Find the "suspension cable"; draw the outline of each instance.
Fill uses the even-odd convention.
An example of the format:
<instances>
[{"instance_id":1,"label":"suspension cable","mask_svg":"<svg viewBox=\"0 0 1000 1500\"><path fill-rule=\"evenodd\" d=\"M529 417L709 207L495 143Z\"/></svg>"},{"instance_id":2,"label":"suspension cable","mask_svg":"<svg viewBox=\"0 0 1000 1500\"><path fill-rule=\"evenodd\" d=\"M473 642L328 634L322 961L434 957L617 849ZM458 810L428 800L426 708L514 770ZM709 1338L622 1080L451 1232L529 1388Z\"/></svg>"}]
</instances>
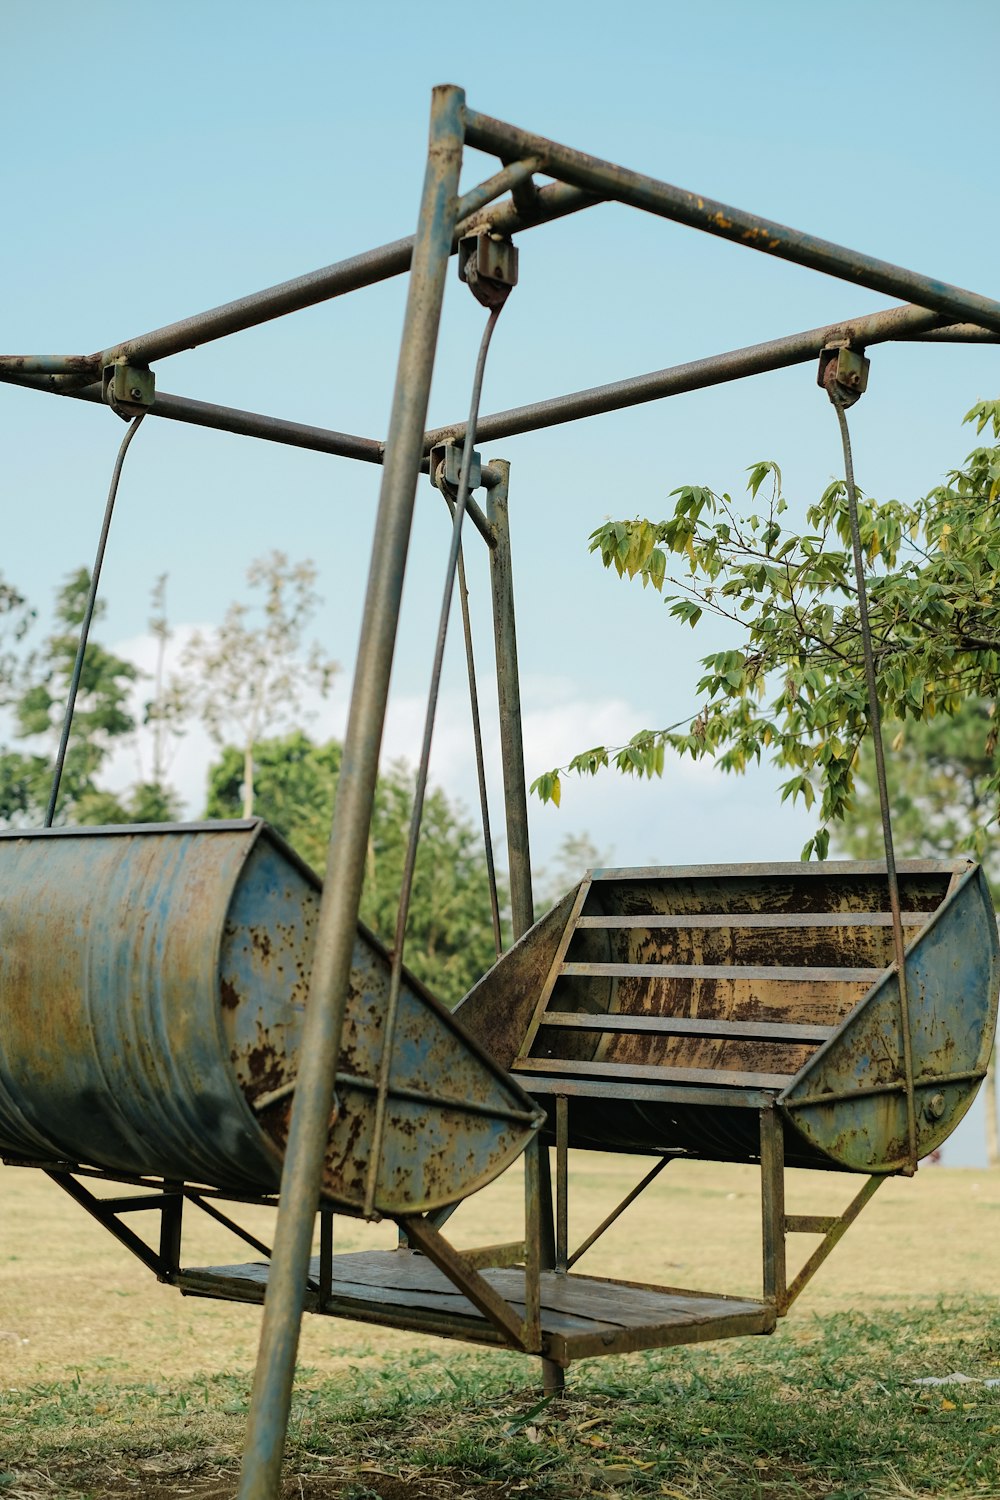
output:
<instances>
[{"instance_id":1,"label":"suspension cable","mask_svg":"<svg viewBox=\"0 0 1000 1500\"><path fill-rule=\"evenodd\" d=\"M432 740L442 672L445 644L461 544L461 529L469 493L472 458L487 354L503 301L491 307L480 345L471 394L469 418L465 433L459 482L453 510L453 524L427 705L421 753L414 789L413 805L403 872L395 932L372 1139L366 1175L364 1217L374 1217L374 1204L384 1136L386 1107L396 1019L401 987L404 946L427 781Z\"/></svg>"},{"instance_id":2,"label":"suspension cable","mask_svg":"<svg viewBox=\"0 0 1000 1500\"><path fill-rule=\"evenodd\" d=\"M495 951L498 958L502 955L502 937L499 901L488 799L471 618L464 555L464 548L460 546L458 557L458 588L461 607L477 776ZM454 494L449 493L442 476L439 481L450 509L454 512Z\"/></svg>"},{"instance_id":3,"label":"suspension cable","mask_svg":"<svg viewBox=\"0 0 1000 1500\"><path fill-rule=\"evenodd\" d=\"M121 443L113 472L81 627L77 651L69 689L59 745L56 758L51 789L43 826L48 829L53 824L77 699L103 562L120 478L125 456L145 413L141 411L131 422Z\"/></svg>"},{"instance_id":4,"label":"suspension cable","mask_svg":"<svg viewBox=\"0 0 1000 1500\"><path fill-rule=\"evenodd\" d=\"M858 601L858 608L868 700L868 715L874 754L882 827L900 1008L900 1019L905 1085L907 1143L907 1173L912 1174L917 1168L917 1129L915 1108L910 1010L905 957L905 947L886 773L880 709L870 623L851 444L846 411L860 393L844 386L836 377L837 361L827 363L823 382L836 412L842 440L847 498Z\"/></svg>"}]
</instances>

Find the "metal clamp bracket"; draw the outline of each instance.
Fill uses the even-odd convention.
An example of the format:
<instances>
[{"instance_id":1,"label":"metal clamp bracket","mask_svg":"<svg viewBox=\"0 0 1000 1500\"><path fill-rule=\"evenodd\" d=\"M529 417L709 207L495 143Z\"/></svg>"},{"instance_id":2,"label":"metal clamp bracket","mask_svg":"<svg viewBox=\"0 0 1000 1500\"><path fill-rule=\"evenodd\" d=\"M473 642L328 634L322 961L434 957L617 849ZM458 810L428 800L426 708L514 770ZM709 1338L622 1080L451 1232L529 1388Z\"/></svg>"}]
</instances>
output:
<instances>
[{"instance_id":1,"label":"metal clamp bracket","mask_svg":"<svg viewBox=\"0 0 1000 1500\"><path fill-rule=\"evenodd\" d=\"M429 455L429 468L431 481L439 490L443 487L453 492L458 490L464 449L461 443L445 443L432 448ZM469 490L473 491L482 485L482 465L481 454L473 449L470 468Z\"/></svg>"},{"instance_id":2,"label":"metal clamp bracket","mask_svg":"<svg viewBox=\"0 0 1000 1500\"><path fill-rule=\"evenodd\" d=\"M460 279L467 283L479 302L483 305L491 308L503 303L518 280L518 250L510 239L486 228L460 239L458 249L458 267Z\"/></svg>"},{"instance_id":3,"label":"metal clamp bracket","mask_svg":"<svg viewBox=\"0 0 1000 1500\"><path fill-rule=\"evenodd\" d=\"M149 368L130 365L122 360L104 367L102 379L102 398L119 415L128 420L151 407L155 400L155 374Z\"/></svg>"},{"instance_id":4,"label":"metal clamp bracket","mask_svg":"<svg viewBox=\"0 0 1000 1500\"><path fill-rule=\"evenodd\" d=\"M870 362L864 354L844 344L832 344L826 346L820 353L817 384L825 389L830 396L844 406L851 406L866 392Z\"/></svg>"}]
</instances>

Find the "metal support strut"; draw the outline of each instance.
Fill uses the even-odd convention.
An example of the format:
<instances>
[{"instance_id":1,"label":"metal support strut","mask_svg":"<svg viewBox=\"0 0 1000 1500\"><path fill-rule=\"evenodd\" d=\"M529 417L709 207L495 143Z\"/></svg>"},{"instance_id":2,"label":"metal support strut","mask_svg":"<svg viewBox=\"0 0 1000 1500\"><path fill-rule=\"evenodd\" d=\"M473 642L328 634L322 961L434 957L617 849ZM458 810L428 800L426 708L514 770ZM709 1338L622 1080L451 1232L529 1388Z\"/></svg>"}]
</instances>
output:
<instances>
[{"instance_id":1,"label":"metal support strut","mask_svg":"<svg viewBox=\"0 0 1000 1500\"><path fill-rule=\"evenodd\" d=\"M464 92L446 85L434 90L428 155L389 430L372 555L301 1048L302 1064L297 1082L239 1492L240 1500L275 1500L279 1485L310 1254L335 1082L394 648L445 280L454 233L464 128Z\"/></svg>"}]
</instances>

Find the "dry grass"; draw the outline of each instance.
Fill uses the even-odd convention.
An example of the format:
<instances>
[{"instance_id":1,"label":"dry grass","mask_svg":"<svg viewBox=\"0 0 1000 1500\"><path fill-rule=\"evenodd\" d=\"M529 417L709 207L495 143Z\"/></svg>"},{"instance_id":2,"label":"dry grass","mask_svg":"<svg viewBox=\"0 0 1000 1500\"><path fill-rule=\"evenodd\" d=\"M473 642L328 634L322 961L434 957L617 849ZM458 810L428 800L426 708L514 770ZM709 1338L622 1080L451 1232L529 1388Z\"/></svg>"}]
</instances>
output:
<instances>
[{"instance_id":1,"label":"dry grass","mask_svg":"<svg viewBox=\"0 0 1000 1500\"><path fill-rule=\"evenodd\" d=\"M2 1167L0 1177L0 1353L6 1373L20 1381L57 1380L81 1368L120 1380L184 1378L215 1369L249 1368L255 1358L260 1309L184 1298L157 1284L148 1272L40 1172ZM817 1276L798 1308L815 1311L921 1306L940 1298L1000 1291L1000 1173L939 1168L887 1182ZM678 1162L665 1173L580 1264L588 1273L736 1293L759 1293L760 1253L758 1178L754 1168ZM310 1317L303 1322L302 1363L327 1374L367 1358L383 1359L416 1348L446 1352L439 1340ZM575 1168L571 1188L571 1241L578 1242L639 1177L646 1164L627 1158L589 1154ZM448 1230L459 1245L512 1239L523 1222L521 1178L515 1170L462 1206ZM859 1181L834 1174L789 1172L789 1212L828 1213L848 1202ZM254 1258L208 1219L191 1210L184 1257L190 1265ZM344 1250L392 1245L394 1229L337 1219L337 1247ZM268 1241L274 1217L266 1210L240 1211L248 1227ZM790 1242L790 1264L815 1242Z\"/></svg>"},{"instance_id":2,"label":"dry grass","mask_svg":"<svg viewBox=\"0 0 1000 1500\"><path fill-rule=\"evenodd\" d=\"M927 1168L915 1180L887 1182L775 1336L574 1366L566 1401L539 1407L533 1362L514 1355L465 1351L437 1340L318 1318L305 1320L290 1449L289 1496L445 1500L476 1495L663 1494L703 1500L959 1495L1000 1497L1000 1392L981 1386L925 1391L912 1386L915 1376L961 1370L978 1378L1000 1376L1000 1173ZM153 1500L185 1495L212 1500L231 1497L261 1314L257 1308L183 1299L157 1282L52 1183L32 1170L0 1169L0 1498L16 1500L127 1494ZM759 1290L759 1208L754 1170L683 1162L672 1166L580 1267L598 1273L736 1293ZM581 1238L642 1173L644 1163L608 1156L587 1156L574 1172L571 1240ZM521 1179L512 1173L460 1209L449 1228L459 1244L512 1239L521 1220ZM858 1182L831 1174L790 1174L789 1212L829 1213L847 1202ZM243 1249L209 1221L192 1214L187 1263L243 1260ZM339 1249L392 1244L393 1230L337 1220ZM247 1225L268 1240L269 1214L254 1210Z\"/></svg>"}]
</instances>

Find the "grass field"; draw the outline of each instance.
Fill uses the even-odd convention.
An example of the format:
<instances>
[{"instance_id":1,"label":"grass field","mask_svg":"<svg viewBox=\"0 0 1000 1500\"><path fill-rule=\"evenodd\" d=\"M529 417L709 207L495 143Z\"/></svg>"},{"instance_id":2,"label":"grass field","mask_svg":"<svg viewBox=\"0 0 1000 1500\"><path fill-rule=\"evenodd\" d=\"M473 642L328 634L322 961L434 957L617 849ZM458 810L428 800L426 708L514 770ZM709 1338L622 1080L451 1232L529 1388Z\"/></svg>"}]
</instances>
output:
<instances>
[{"instance_id":1,"label":"grass field","mask_svg":"<svg viewBox=\"0 0 1000 1500\"><path fill-rule=\"evenodd\" d=\"M305 1320L288 1453L287 1496L459 1500L463 1495L665 1495L703 1500L962 1495L1000 1497L1000 1386L985 1383L1000 1378L1000 1173L938 1168L885 1185L774 1336L581 1363L571 1369L566 1397L543 1403L537 1392L537 1364L527 1358L325 1319ZM40 1173L3 1167L0 1171L0 1500L130 1495L153 1500L179 1495L218 1500L234 1494L260 1316L256 1308L183 1299L151 1276ZM759 1210L754 1170L683 1162L673 1166L580 1264L587 1272L728 1292L759 1293ZM581 1238L640 1175L643 1163L588 1155L573 1173L571 1239ZM520 1180L512 1173L460 1209L449 1229L458 1244L512 1239L521 1213ZM789 1173L789 1213L829 1213L845 1204L858 1182L826 1174ZM188 1264L245 1258L225 1232L205 1220L184 1247ZM338 1249L392 1244L392 1230L337 1220ZM958 1373L970 1383L927 1387L913 1382ZM790 1243L791 1269L814 1242L797 1236ZM266 1239L271 1228L261 1210L246 1221Z\"/></svg>"}]
</instances>

